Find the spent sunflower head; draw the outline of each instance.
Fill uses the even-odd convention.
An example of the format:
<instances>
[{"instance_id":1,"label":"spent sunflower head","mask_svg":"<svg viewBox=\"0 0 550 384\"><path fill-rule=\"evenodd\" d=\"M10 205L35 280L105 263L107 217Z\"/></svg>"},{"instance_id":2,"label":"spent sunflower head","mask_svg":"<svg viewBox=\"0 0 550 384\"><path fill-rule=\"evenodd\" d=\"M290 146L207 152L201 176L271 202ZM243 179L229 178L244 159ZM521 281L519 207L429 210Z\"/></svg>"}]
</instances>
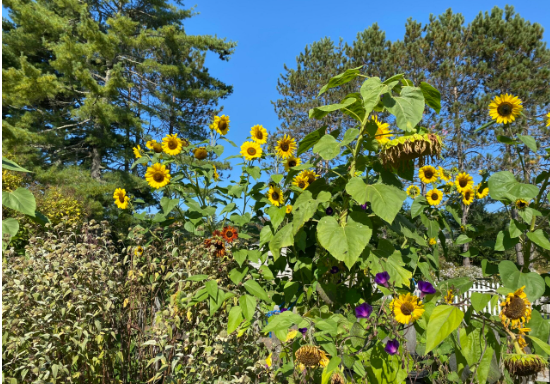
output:
<instances>
[{"instance_id":1,"label":"spent sunflower head","mask_svg":"<svg viewBox=\"0 0 550 384\"><path fill-rule=\"evenodd\" d=\"M297 166L301 164L301 159L293 156L291 156L284 161L284 165L285 169L287 172L292 168Z\"/></svg>"},{"instance_id":2,"label":"spent sunflower head","mask_svg":"<svg viewBox=\"0 0 550 384\"><path fill-rule=\"evenodd\" d=\"M150 167L148 167L144 177L151 187L157 189L161 188L165 186L169 183L171 176L168 170L165 165L159 163L155 163Z\"/></svg>"},{"instance_id":3,"label":"spent sunflower head","mask_svg":"<svg viewBox=\"0 0 550 384\"><path fill-rule=\"evenodd\" d=\"M277 206L277 207L283 204L284 199L283 194L281 190L278 186L274 186L269 188L267 195L268 199L272 205Z\"/></svg>"},{"instance_id":4,"label":"spent sunflower head","mask_svg":"<svg viewBox=\"0 0 550 384\"><path fill-rule=\"evenodd\" d=\"M519 378L528 377L535 377L538 373L543 371L548 365L548 363L546 359L538 355L521 353L517 353L515 354L507 354L504 358L504 366L511 376Z\"/></svg>"},{"instance_id":5,"label":"spent sunflower head","mask_svg":"<svg viewBox=\"0 0 550 384\"><path fill-rule=\"evenodd\" d=\"M406 294L400 294L399 297L394 298L390 304L390 308L393 312L396 321L402 324L408 324L413 322L420 318L424 312L423 304L418 297L408 293Z\"/></svg>"},{"instance_id":6,"label":"spent sunflower head","mask_svg":"<svg viewBox=\"0 0 550 384\"><path fill-rule=\"evenodd\" d=\"M275 147L276 154L281 158L285 159L293 155L297 148L295 139L288 135L283 135L283 138L277 141L277 145Z\"/></svg>"},{"instance_id":7,"label":"spent sunflower head","mask_svg":"<svg viewBox=\"0 0 550 384\"><path fill-rule=\"evenodd\" d=\"M254 142L246 142L242 144L240 153L247 161L251 161L258 158L261 158L262 154L262 149L260 145L258 143Z\"/></svg>"},{"instance_id":8,"label":"spent sunflower head","mask_svg":"<svg viewBox=\"0 0 550 384\"><path fill-rule=\"evenodd\" d=\"M173 134L171 135L167 135L164 139L163 137L162 147L164 152L169 155L173 155L174 156L179 154L182 150L183 145L183 141L179 138L178 139L177 134Z\"/></svg>"},{"instance_id":9,"label":"spent sunflower head","mask_svg":"<svg viewBox=\"0 0 550 384\"><path fill-rule=\"evenodd\" d=\"M305 367L309 367L324 366L328 363L328 359L325 353L319 347L311 345L307 345L299 348L295 353L296 359L299 364L303 364Z\"/></svg>"},{"instance_id":10,"label":"spent sunflower head","mask_svg":"<svg viewBox=\"0 0 550 384\"><path fill-rule=\"evenodd\" d=\"M139 256L141 256L142 255L144 251L142 246L138 246L134 248L134 255Z\"/></svg>"},{"instance_id":11,"label":"spent sunflower head","mask_svg":"<svg viewBox=\"0 0 550 384\"><path fill-rule=\"evenodd\" d=\"M114 193L113 196L116 206L121 209L126 209L128 206L130 200L126 193L125 189L117 188Z\"/></svg>"},{"instance_id":12,"label":"spent sunflower head","mask_svg":"<svg viewBox=\"0 0 550 384\"><path fill-rule=\"evenodd\" d=\"M266 129L261 125L256 125L251 128L251 137L253 141L259 144L265 144L267 141L268 134Z\"/></svg>"},{"instance_id":13,"label":"spent sunflower head","mask_svg":"<svg viewBox=\"0 0 550 384\"><path fill-rule=\"evenodd\" d=\"M215 130L217 132L221 135L225 135L228 133L230 120L229 121L229 116L223 115L221 116L215 116L213 122L209 126L211 130Z\"/></svg>"},{"instance_id":14,"label":"spent sunflower head","mask_svg":"<svg viewBox=\"0 0 550 384\"><path fill-rule=\"evenodd\" d=\"M461 193L466 190L468 189L472 189L474 184L472 176L465 172L462 172L456 177L455 184L458 192Z\"/></svg>"},{"instance_id":15,"label":"spent sunflower head","mask_svg":"<svg viewBox=\"0 0 550 384\"><path fill-rule=\"evenodd\" d=\"M427 165L429 166L424 166L419 169L419 177L422 182L426 184L434 183L437 181L438 177L438 173L436 169L432 166Z\"/></svg>"},{"instance_id":16,"label":"spent sunflower head","mask_svg":"<svg viewBox=\"0 0 550 384\"><path fill-rule=\"evenodd\" d=\"M525 323L529 322L531 318L532 306L524 291L525 285L514 292L507 295L506 300L500 304L502 308L499 316L502 322L506 327L511 326L511 328L523 328Z\"/></svg>"},{"instance_id":17,"label":"spent sunflower head","mask_svg":"<svg viewBox=\"0 0 550 384\"><path fill-rule=\"evenodd\" d=\"M443 198L443 194L440 190L433 188L435 189L430 190L425 196L428 203L433 206L436 206L440 204Z\"/></svg>"},{"instance_id":18,"label":"spent sunflower head","mask_svg":"<svg viewBox=\"0 0 550 384\"><path fill-rule=\"evenodd\" d=\"M518 97L509 94L505 94L500 96L496 96L493 100L489 105L489 114L494 121L495 119L498 124L507 124L513 122L520 114L523 108L521 104L522 102Z\"/></svg>"}]
</instances>

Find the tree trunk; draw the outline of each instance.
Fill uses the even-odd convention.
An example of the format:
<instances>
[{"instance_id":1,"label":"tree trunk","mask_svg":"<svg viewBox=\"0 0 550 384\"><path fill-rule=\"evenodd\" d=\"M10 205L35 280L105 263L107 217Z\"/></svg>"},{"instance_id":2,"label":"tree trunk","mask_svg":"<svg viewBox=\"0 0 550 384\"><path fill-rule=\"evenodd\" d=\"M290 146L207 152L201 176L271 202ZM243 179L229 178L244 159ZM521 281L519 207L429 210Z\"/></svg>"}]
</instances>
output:
<instances>
[{"instance_id":1,"label":"tree trunk","mask_svg":"<svg viewBox=\"0 0 550 384\"><path fill-rule=\"evenodd\" d=\"M99 181L101 180L101 157L99 149L96 147L92 147L92 155L91 176L94 180Z\"/></svg>"},{"instance_id":2,"label":"tree trunk","mask_svg":"<svg viewBox=\"0 0 550 384\"><path fill-rule=\"evenodd\" d=\"M523 252L522 245L523 244L519 243L515 245L516 254L517 258L517 263L520 267L520 270L524 265L524 257ZM518 220L519 216L516 209L512 207L511 214L513 219Z\"/></svg>"}]
</instances>

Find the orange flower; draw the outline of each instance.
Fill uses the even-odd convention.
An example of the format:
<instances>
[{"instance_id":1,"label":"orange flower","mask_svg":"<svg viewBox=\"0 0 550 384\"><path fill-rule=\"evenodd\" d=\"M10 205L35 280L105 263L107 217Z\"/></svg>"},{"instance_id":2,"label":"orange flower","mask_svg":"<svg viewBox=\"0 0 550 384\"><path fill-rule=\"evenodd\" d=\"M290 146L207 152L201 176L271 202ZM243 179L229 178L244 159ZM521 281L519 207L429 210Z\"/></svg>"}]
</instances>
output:
<instances>
[{"instance_id":1,"label":"orange flower","mask_svg":"<svg viewBox=\"0 0 550 384\"><path fill-rule=\"evenodd\" d=\"M236 229L230 226L226 226L222 231L222 235L225 240L230 243L233 242L234 239L237 239L238 235L238 233Z\"/></svg>"}]
</instances>

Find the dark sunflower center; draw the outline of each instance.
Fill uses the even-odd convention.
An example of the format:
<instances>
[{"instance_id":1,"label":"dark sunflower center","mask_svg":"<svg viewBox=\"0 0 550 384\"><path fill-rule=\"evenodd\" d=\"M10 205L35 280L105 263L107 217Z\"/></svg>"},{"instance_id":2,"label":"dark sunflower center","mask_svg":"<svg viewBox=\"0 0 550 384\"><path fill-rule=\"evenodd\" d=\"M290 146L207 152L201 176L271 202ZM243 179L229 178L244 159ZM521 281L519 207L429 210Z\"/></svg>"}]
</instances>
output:
<instances>
[{"instance_id":1,"label":"dark sunflower center","mask_svg":"<svg viewBox=\"0 0 550 384\"><path fill-rule=\"evenodd\" d=\"M526 307L526 305L523 299L519 297L515 296L514 297L506 308L505 313L506 317L511 318L509 319L515 320L519 319L524 316Z\"/></svg>"},{"instance_id":2,"label":"dark sunflower center","mask_svg":"<svg viewBox=\"0 0 550 384\"><path fill-rule=\"evenodd\" d=\"M466 200L469 200L470 199L470 195L471 195L469 191L466 191L464 196Z\"/></svg>"},{"instance_id":3,"label":"dark sunflower center","mask_svg":"<svg viewBox=\"0 0 550 384\"><path fill-rule=\"evenodd\" d=\"M294 167L296 166L296 162L295 160L291 160L291 162L290 160L288 164L289 166L290 167Z\"/></svg>"},{"instance_id":4,"label":"dark sunflower center","mask_svg":"<svg viewBox=\"0 0 550 384\"><path fill-rule=\"evenodd\" d=\"M305 186L305 182L303 181L302 181L299 183L299 187L302 188L306 187Z\"/></svg>"},{"instance_id":5,"label":"dark sunflower center","mask_svg":"<svg viewBox=\"0 0 550 384\"><path fill-rule=\"evenodd\" d=\"M164 174L160 172L156 172L155 174L154 172L153 179L157 182L162 182L164 179Z\"/></svg>"},{"instance_id":6,"label":"dark sunflower center","mask_svg":"<svg viewBox=\"0 0 550 384\"><path fill-rule=\"evenodd\" d=\"M220 121L218 125L219 129L223 131L224 130L227 128L227 123L223 120L221 121Z\"/></svg>"},{"instance_id":7,"label":"dark sunflower center","mask_svg":"<svg viewBox=\"0 0 550 384\"><path fill-rule=\"evenodd\" d=\"M280 146L281 150L286 152L287 151L289 150L289 144L287 143L282 143Z\"/></svg>"},{"instance_id":8,"label":"dark sunflower center","mask_svg":"<svg viewBox=\"0 0 550 384\"><path fill-rule=\"evenodd\" d=\"M157 153L161 153L162 151L162 147L159 143L155 143L153 146L154 151Z\"/></svg>"},{"instance_id":9,"label":"dark sunflower center","mask_svg":"<svg viewBox=\"0 0 550 384\"><path fill-rule=\"evenodd\" d=\"M169 141L168 145L169 149L173 150L177 148L177 146L178 146L176 141L174 140L170 140L172 141Z\"/></svg>"},{"instance_id":10,"label":"dark sunflower center","mask_svg":"<svg viewBox=\"0 0 550 384\"><path fill-rule=\"evenodd\" d=\"M520 201L517 203L517 207L520 208L524 208L526 207L526 203L522 201Z\"/></svg>"},{"instance_id":11,"label":"dark sunflower center","mask_svg":"<svg viewBox=\"0 0 550 384\"><path fill-rule=\"evenodd\" d=\"M118 197L120 202L123 203L124 203L125 199L124 197L126 197L122 194L118 194L120 195Z\"/></svg>"},{"instance_id":12,"label":"dark sunflower center","mask_svg":"<svg viewBox=\"0 0 550 384\"><path fill-rule=\"evenodd\" d=\"M412 303L408 302L401 304L401 311L404 315L409 316L414 312L414 306Z\"/></svg>"},{"instance_id":13,"label":"dark sunflower center","mask_svg":"<svg viewBox=\"0 0 550 384\"><path fill-rule=\"evenodd\" d=\"M499 105L497 109L499 115L504 116L509 116L512 112L513 108L511 104L507 103L502 103L504 104Z\"/></svg>"},{"instance_id":14,"label":"dark sunflower center","mask_svg":"<svg viewBox=\"0 0 550 384\"><path fill-rule=\"evenodd\" d=\"M247 153L252 156L256 155L256 149L252 147L250 147L247 149Z\"/></svg>"},{"instance_id":15,"label":"dark sunflower center","mask_svg":"<svg viewBox=\"0 0 550 384\"><path fill-rule=\"evenodd\" d=\"M233 236L233 232L231 231L227 231L226 233L226 237L231 238Z\"/></svg>"},{"instance_id":16,"label":"dark sunflower center","mask_svg":"<svg viewBox=\"0 0 550 384\"><path fill-rule=\"evenodd\" d=\"M426 178L430 179L434 176L434 172L431 170L426 170L424 173Z\"/></svg>"},{"instance_id":17,"label":"dark sunflower center","mask_svg":"<svg viewBox=\"0 0 550 384\"><path fill-rule=\"evenodd\" d=\"M215 244L216 250L223 250L224 248L224 244L221 242L216 242Z\"/></svg>"},{"instance_id":18,"label":"dark sunflower center","mask_svg":"<svg viewBox=\"0 0 550 384\"><path fill-rule=\"evenodd\" d=\"M433 193L431 197L433 199L431 200L436 200L438 199L438 195L437 193Z\"/></svg>"},{"instance_id":19,"label":"dark sunflower center","mask_svg":"<svg viewBox=\"0 0 550 384\"><path fill-rule=\"evenodd\" d=\"M465 178L461 178L460 180L459 178L459 185L462 187L466 187L468 183L468 182Z\"/></svg>"},{"instance_id":20,"label":"dark sunflower center","mask_svg":"<svg viewBox=\"0 0 550 384\"><path fill-rule=\"evenodd\" d=\"M257 131L256 134L256 138L261 140L262 138L263 140L263 133L261 131Z\"/></svg>"},{"instance_id":21,"label":"dark sunflower center","mask_svg":"<svg viewBox=\"0 0 550 384\"><path fill-rule=\"evenodd\" d=\"M272 191L272 199L277 201L278 199L279 201L279 195L278 193L274 191L273 193Z\"/></svg>"}]
</instances>

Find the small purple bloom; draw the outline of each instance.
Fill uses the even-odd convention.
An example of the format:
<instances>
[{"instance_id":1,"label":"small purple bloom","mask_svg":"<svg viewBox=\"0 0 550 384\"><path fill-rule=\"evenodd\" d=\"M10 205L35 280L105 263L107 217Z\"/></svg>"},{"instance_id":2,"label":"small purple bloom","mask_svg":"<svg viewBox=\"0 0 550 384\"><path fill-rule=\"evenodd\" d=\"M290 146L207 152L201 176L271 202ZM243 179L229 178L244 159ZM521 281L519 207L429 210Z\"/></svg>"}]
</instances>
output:
<instances>
[{"instance_id":1,"label":"small purple bloom","mask_svg":"<svg viewBox=\"0 0 550 384\"><path fill-rule=\"evenodd\" d=\"M297 330L303 334L301 335L304 335L305 336L307 332L307 328L300 328Z\"/></svg>"},{"instance_id":2,"label":"small purple bloom","mask_svg":"<svg viewBox=\"0 0 550 384\"><path fill-rule=\"evenodd\" d=\"M418 283L418 289L421 291L420 298L422 298L427 294L434 294L436 291L432 284L428 282L420 281Z\"/></svg>"},{"instance_id":3,"label":"small purple bloom","mask_svg":"<svg viewBox=\"0 0 550 384\"><path fill-rule=\"evenodd\" d=\"M281 314L283 312L288 311L288 308L280 308L280 310Z\"/></svg>"},{"instance_id":4,"label":"small purple bloom","mask_svg":"<svg viewBox=\"0 0 550 384\"><path fill-rule=\"evenodd\" d=\"M327 210L325 211L327 215L332 216L334 212L332 208L333 207L329 207L325 209Z\"/></svg>"},{"instance_id":5,"label":"small purple bloom","mask_svg":"<svg viewBox=\"0 0 550 384\"><path fill-rule=\"evenodd\" d=\"M388 285L390 277L388 272L387 271L383 271L385 272L377 273L374 280L377 285L381 285L387 288L388 288L389 284Z\"/></svg>"},{"instance_id":6,"label":"small purple bloom","mask_svg":"<svg viewBox=\"0 0 550 384\"><path fill-rule=\"evenodd\" d=\"M397 339L393 339L395 340L388 340L385 347L385 351L390 355L394 355L398 353L399 345L399 343Z\"/></svg>"},{"instance_id":7,"label":"small purple bloom","mask_svg":"<svg viewBox=\"0 0 550 384\"><path fill-rule=\"evenodd\" d=\"M372 306L369 304L365 302L355 308L356 317L359 318L369 318L373 310Z\"/></svg>"},{"instance_id":8,"label":"small purple bloom","mask_svg":"<svg viewBox=\"0 0 550 384\"><path fill-rule=\"evenodd\" d=\"M362 204L361 207L363 210L366 210L368 206L367 204L369 203L364 203L366 204Z\"/></svg>"},{"instance_id":9,"label":"small purple bloom","mask_svg":"<svg viewBox=\"0 0 550 384\"><path fill-rule=\"evenodd\" d=\"M333 266L330 271L333 274L335 274L339 272L339 268L337 266Z\"/></svg>"}]
</instances>

